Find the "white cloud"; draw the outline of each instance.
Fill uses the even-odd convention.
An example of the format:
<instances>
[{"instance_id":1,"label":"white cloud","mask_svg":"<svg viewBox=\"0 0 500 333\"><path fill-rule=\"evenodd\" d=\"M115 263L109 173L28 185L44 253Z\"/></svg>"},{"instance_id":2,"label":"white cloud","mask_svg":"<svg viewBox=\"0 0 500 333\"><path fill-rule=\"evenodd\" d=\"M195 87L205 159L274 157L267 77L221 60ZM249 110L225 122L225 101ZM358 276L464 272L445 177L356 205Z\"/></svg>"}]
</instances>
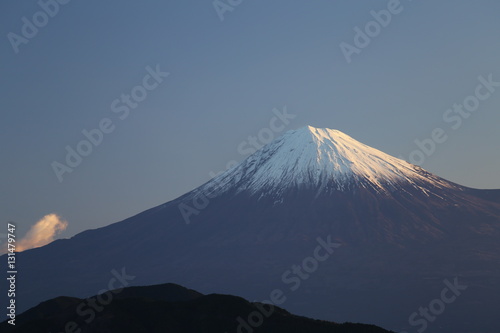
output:
<instances>
[{"instance_id":1,"label":"white cloud","mask_svg":"<svg viewBox=\"0 0 500 333\"><path fill-rule=\"evenodd\" d=\"M30 229L24 237L16 242L16 252L20 252L26 250L43 246L53 241L56 235L57 235L66 229L69 223L57 215L52 213L45 216L41 219L34 225ZM5 249L1 252L6 253Z\"/></svg>"}]
</instances>

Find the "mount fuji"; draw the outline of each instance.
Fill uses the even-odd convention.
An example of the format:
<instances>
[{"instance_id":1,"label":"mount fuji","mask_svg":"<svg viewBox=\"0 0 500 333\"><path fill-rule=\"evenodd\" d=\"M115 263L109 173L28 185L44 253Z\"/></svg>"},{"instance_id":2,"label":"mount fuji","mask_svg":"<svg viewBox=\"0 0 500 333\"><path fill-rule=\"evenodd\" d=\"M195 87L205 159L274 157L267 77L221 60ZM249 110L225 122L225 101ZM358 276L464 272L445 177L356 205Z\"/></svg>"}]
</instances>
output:
<instances>
[{"instance_id":1,"label":"mount fuji","mask_svg":"<svg viewBox=\"0 0 500 333\"><path fill-rule=\"evenodd\" d=\"M17 259L24 271L19 276L18 306L25 310L44 300L62 295L80 297L90 296L105 288L115 272L123 268L134 278L132 285L177 283L204 293L225 293L268 300L273 291L280 290L287 301L281 307L297 314L340 322L348 321L369 323L395 330L442 332L498 332L500 325L497 319L500 289L500 190L479 190L458 185L430 173L423 169L363 144L339 131L307 127L291 131L265 146L236 166L206 183L176 199L109 226L83 232L70 239L59 240L43 247L19 253ZM315 258L318 242L336 244L335 251L326 259L311 266L309 258ZM435 302L450 285L459 286L453 302ZM432 309L432 303L443 304L446 308ZM420 309L430 307L427 314Z\"/></svg>"}]
</instances>

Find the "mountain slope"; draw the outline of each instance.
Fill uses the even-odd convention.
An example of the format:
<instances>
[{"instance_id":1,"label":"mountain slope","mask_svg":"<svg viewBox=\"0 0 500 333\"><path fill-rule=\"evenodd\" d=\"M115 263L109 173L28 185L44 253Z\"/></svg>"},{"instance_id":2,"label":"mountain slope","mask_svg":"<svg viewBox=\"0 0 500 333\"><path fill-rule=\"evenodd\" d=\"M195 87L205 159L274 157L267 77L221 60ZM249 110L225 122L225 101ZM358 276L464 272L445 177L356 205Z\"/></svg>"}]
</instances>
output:
<instances>
[{"instance_id":1,"label":"mountain slope","mask_svg":"<svg viewBox=\"0 0 500 333\"><path fill-rule=\"evenodd\" d=\"M346 191L350 188L355 188L361 184L380 191L391 191L399 188L402 183L412 184L418 189L419 183L427 182L438 188L456 188L453 184L425 172L420 168L365 145L337 130L321 129L308 126L294 131L289 131L280 138L265 147L248 158L241 164L205 185L202 189L210 189L215 184L219 187L217 191L212 191L216 195L228 189L232 189L236 186L237 191L247 191L251 193L264 192L268 195L278 195L293 187L327 190L330 184L332 190Z\"/></svg>"},{"instance_id":2,"label":"mountain slope","mask_svg":"<svg viewBox=\"0 0 500 333\"><path fill-rule=\"evenodd\" d=\"M100 311L94 311L94 316L86 315L79 315L79 307L83 304L89 304L89 300L65 297L59 297L42 303L18 317L15 327L4 322L0 324L0 330L5 333L55 332L64 332L69 326L74 331L94 333L161 332L177 333L192 332L250 332L280 332L379 333L390 332L375 326L349 323L340 324L310 319L293 315L280 308L258 303L251 303L239 297L212 294L205 296L177 285L166 284L136 288L128 288L112 292L116 295L108 304L102 305L97 302ZM247 319L256 317L256 322ZM98 296L94 296L90 299L98 300Z\"/></svg>"},{"instance_id":3,"label":"mountain slope","mask_svg":"<svg viewBox=\"0 0 500 333\"><path fill-rule=\"evenodd\" d=\"M497 308L500 289L500 191L471 189L449 182L422 169L368 147L339 132L308 127L290 132L266 146L234 168L179 198L107 227L83 232L68 240L59 240L44 247L17 254L23 266L18 297L19 307L25 309L56 295L89 296L106 287L114 272L123 269L135 277L131 284L153 284L171 281L208 293L217 292L268 300L270 291L278 288L287 293L286 308L296 313L336 321L362 321L397 330L408 329L408 316L436 297L443 288L443 280L458 277L468 285L467 291L439 317L440 323L432 328L436 332L466 332L480 328L485 332L497 332L498 326L490 309ZM340 244L338 249L304 278L288 271L315 253L319 237ZM455 318L464 318L465 326Z\"/></svg>"}]
</instances>

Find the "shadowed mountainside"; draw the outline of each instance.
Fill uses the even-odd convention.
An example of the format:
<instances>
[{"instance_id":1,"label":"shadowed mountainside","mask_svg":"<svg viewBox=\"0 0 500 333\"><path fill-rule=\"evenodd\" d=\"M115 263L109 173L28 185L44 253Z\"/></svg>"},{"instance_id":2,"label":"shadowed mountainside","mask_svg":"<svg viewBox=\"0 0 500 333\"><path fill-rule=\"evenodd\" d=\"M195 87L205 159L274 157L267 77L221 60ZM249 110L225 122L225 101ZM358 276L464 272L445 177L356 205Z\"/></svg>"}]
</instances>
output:
<instances>
[{"instance_id":1,"label":"shadowed mountainside","mask_svg":"<svg viewBox=\"0 0 500 333\"><path fill-rule=\"evenodd\" d=\"M347 323L341 324L311 319L293 315L283 309L259 303L251 303L239 297L218 294L204 295L174 284L164 284L144 287L130 287L116 292L111 302L105 305L97 303L101 311L95 311L95 318L89 315L79 316L77 308L83 304L89 304L89 300L69 297L58 297L44 302L20 315L16 321L16 326L9 325L5 322L0 325L0 331L7 333L64 332L70 327L70 332L93 333L118 333L159 332L178 333L199 332L210 333L233 332L278 333L282 332L327 333L390 333L384 329L371 325ZM258 313L255 318L263 318L261 325L249 326L247 319L251 313ZM237 319L245 317L246 325Z\"/></svg>"}]
</instances>

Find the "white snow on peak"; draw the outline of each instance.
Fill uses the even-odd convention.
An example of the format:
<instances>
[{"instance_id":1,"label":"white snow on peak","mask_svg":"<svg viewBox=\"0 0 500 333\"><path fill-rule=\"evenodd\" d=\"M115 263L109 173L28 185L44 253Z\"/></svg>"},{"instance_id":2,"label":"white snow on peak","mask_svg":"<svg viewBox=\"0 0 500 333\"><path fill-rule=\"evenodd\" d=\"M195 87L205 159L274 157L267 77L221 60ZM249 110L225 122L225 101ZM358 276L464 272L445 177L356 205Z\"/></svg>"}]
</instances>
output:
<instances>
[{"instance_id":1,"label":"white snow on peak","mask_svg":"<svg viewBox=\"0 0 500 333\"><path fill-rule=\"evenodd\" d=\"M286 132L283 136L265 146L238 165L222 174L203 186L201 190L218 191L223 191L236 185L237 191L249 191L253 193L261 191L268 193L280 194L290 187L317 187L320 192L332 184L336 185L336 190L346 190L354 184L366 185L382 191L397 187L400 182L408 182L419 188L417 183L432 181L437 187L450 187L449 183L430 174L426 175L420 168L400 159L396 158L364 144L337 130L316 128L309 126Z\"/></svg>"}]
</instances>

